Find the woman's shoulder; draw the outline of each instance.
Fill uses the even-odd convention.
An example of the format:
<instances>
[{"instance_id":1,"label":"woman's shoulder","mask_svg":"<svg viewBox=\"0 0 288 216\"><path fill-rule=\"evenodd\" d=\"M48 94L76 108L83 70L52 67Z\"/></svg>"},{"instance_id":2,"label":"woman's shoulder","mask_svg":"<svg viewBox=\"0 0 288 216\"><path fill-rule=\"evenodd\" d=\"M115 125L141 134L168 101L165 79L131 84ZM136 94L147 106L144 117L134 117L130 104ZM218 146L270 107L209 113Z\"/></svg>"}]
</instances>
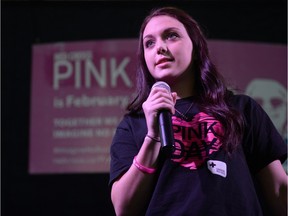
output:
<instances>
[{"instance_id":1,"label":"woman's shoulder","mask_svg":"<svg viewBox=\"0 0 288 216\"><path fill-rule=\"evenodd\" d=\"M258 106L257 102L251 97L249 95L238 93L239 94L233 93L229 96L229 101L235 106L241 108L241 107L243 108L249 106L247 107L251 107Z\"/></svg>"},{"instance_id":2,"label":"woman's shoulder","mask_svg":"<svg viewBox=\"0 0 288 216\"><path fill-rule=\"evenodd\" d=\"M124 114L121 121L120 122L120 126L127 125L127 124L129 125L133 125L141 123L143 123L144 120L145 122L145 117L143 111L131 112L133 111L128 111L128 112Z\"/></svg>"},{"instance_id":3,"label":"woman's shoulder","mask_svg":"<svg viewBox=\"0 0 288 216\"><path fill-rule=\"evenodd\" d=\"M142 118L144 117L144 113L143 110L139 110L135 111L131 110L133 111L129 111L124 114L124 118L131 119L137 119Z\"/></svg>"}]
</instances>

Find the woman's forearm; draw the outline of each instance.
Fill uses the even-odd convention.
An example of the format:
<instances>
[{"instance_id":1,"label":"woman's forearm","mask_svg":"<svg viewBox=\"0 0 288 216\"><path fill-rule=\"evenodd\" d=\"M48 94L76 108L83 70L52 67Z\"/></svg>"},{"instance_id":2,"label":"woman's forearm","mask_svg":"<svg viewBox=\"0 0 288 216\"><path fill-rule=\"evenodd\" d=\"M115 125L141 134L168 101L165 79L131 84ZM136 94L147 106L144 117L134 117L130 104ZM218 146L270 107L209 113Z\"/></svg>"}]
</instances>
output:
<instances>
[{"instance_id":1,"label":"woman's forearm","mask_svg":"<svg viewBox=\"0 0 288 216\"><path fill-rule=\"evenodd\" d=\"M133 164L126 173L113 183L111 194L112 203L113 203L116 215L145 215L145 208L148 203L156 181L156 177L155 173L146 173L142 171ZM159 154L160 144L146 137L142 146L137 156L137 162L143 166L157 169L157 159Z\"/></svg>"}]
</instances>

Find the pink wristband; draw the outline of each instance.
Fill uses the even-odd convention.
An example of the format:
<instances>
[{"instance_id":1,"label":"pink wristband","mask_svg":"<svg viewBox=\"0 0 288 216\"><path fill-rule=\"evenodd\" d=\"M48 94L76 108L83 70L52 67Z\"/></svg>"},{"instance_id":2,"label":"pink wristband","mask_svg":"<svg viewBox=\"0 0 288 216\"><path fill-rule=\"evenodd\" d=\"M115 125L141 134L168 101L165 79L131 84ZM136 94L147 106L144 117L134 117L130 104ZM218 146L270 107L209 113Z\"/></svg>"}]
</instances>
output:
<instances>
[{"instance_id":1,"label":"pink wristband","mask_svg":"<svg viewBox=\"0 0 288 216\"><path fill-rule=\"evenodd\" d=\"M145 173L152 174L156 172L156 169L154 168L149 168L142 165L137 162L136 157L136 155L133 160L133 165L134 165L141 171Z\"/></svg>"}]
</instances>

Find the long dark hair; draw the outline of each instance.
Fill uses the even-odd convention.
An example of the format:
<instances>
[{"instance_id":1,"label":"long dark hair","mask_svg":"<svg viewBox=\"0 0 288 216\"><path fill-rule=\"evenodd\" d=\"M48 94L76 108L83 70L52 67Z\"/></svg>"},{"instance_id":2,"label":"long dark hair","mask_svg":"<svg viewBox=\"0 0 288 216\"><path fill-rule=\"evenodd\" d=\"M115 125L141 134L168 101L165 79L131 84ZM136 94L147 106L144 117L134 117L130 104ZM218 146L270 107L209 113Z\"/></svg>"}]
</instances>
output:
<instances>
[{"instance_id":1,"label":"long dark hair","mask_svg":"<svg viewBox=\"0 0 288 216\"><path fill-rule=\"evenodd\" d=\"M155 82L147 67L144 57L143 38L143 33L147 24L153 17L163 15L173 17L183 24L193 44L192 62L193 70L190 71L194 73L195 85L195 96L200 109L204 112L213 116L222 123L224 130L224 136L219 138L222 140L225 150L230 153L234 150L241 140L243 131L243 120L241 115L229 105L229 99L232 94L227 88L223 77L217 70L215 66L212 62L209 56L209 52L205 36L203 34L197 22L183 10L173 7L163 7L161 8L152 10L150 14L145 18L140 29L138 52L137 82L137 96L127 107L128 111L133 112L137 112L141 110L142 104L147 98L152 86Z\"/></svg>"}]
</instances>

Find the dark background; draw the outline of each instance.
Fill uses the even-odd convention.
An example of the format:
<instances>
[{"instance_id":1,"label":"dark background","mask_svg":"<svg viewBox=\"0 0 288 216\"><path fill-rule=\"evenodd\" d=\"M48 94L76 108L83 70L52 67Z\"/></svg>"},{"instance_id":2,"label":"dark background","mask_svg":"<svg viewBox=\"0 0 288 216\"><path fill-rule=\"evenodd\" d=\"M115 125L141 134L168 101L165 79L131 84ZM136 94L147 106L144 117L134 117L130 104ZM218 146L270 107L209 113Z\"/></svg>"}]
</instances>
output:
<instances>
[{"instance_id":1,"label":"dark background","mask_svg":"<svg viewBox=\"0 0 288 216\"><path fill-rule=\"evenodd\" d=\"M28 171L29 149L30 90L31 76L31 44L65 41L75 41L126 38L137 38L140 25L144 17L152 7L162 5L174 5L186 10L201 24L208 39L220 39L268 43L287 44L287 8L286 1L273 0L269 1L236 1L226 2L214 0L215 1L207 1L179 2L169 1L165 3L158 1L149 1L113 2L109 1L99 2L52 2L48 1L28 2L2 1L1 8L1 67L2 133L1 153L2 189L2 216L14 215L41 216L70 216L79 215L83 216L114 215L113 207L110 201L110 194L108 186L109 174L80 174L30 175Z\"/></svg>"}]
</instances>

